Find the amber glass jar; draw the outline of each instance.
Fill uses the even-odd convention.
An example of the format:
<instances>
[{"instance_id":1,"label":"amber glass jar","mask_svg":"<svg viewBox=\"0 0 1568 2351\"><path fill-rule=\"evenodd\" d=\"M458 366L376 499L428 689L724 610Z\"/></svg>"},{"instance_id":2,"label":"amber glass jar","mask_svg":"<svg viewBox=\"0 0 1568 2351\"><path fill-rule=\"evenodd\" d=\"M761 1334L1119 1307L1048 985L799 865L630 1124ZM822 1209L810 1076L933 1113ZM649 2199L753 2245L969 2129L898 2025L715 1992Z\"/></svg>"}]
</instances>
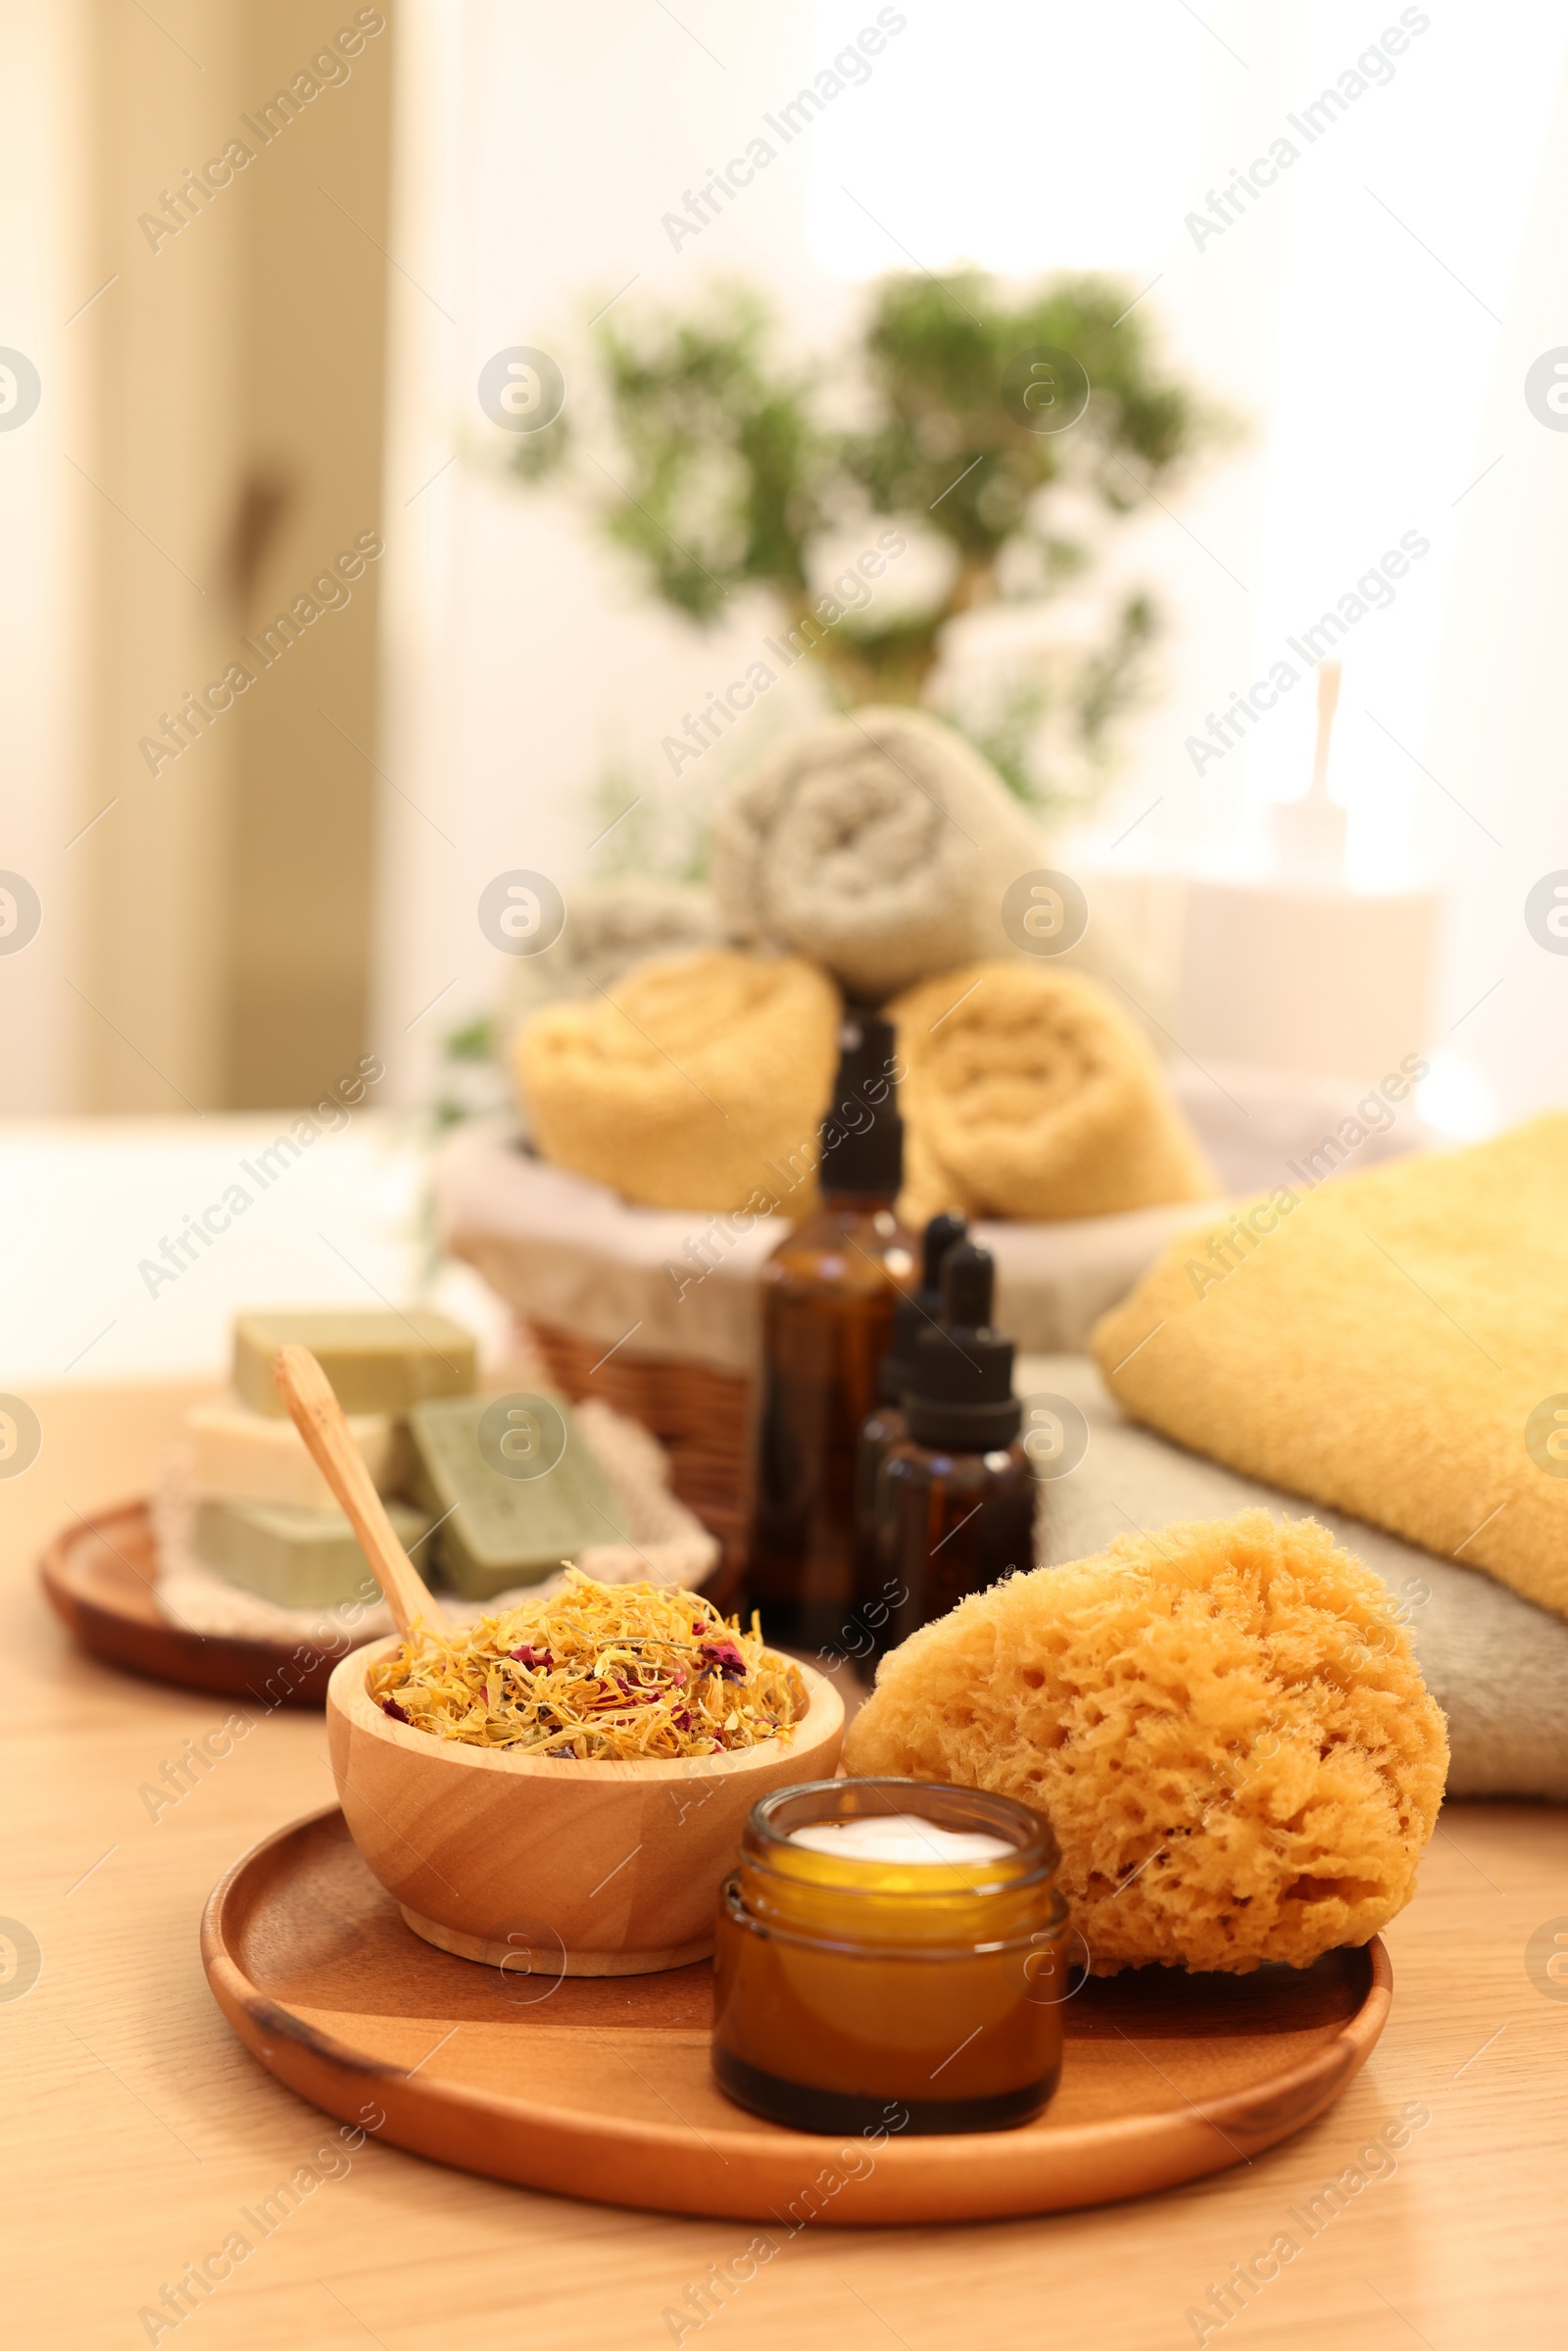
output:
<instances>
[{"instance_id":1,"label":"amber glass jar","mask_svg":"<svg viewBox=\"0 0 1568 2351\"><path fill-rule=\"evenodd\" d=\"M1060 1855L1047 1821L1005 1797L896 1778L815 1782L774 1792L753 1807L737 1870L724 1888L716 1933L713 2068L720 2086L739 2103L778 2123L810 2131L847 2132L881 2125L891 2100L904 2107L916 2132L968 2131L1013 2127L1038 2112L1055 2088L1061 2059L1067 1908L1054 1883ZM795 1829L889 1814L917 1815L937 1828L1002 1839L1007 1851L985 1861L889 1861L830 1853L791 1841Z\"/></svg>"}]
</instances>

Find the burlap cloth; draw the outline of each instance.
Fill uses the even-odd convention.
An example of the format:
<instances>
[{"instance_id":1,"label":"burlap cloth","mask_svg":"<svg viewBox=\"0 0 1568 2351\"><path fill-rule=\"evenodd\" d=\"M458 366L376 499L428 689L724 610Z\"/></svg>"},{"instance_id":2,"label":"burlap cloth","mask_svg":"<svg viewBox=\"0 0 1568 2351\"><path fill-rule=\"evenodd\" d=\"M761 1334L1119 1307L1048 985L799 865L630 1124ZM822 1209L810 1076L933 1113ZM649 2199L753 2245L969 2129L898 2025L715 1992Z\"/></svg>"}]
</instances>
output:
<instances>
[{"instance_id":1,"label":"burlap cloth","mask_svg":"<svg viewBox=\"0 0 1568 2351\"><path fill-rule=\"evenodd\" d=\"M504 1130L465 1128L446 1146L436 1167L436 1197L441 1244L469 1263L521 1314L635 1356L675 1359L746 1376L753 1369L760 1331L757 1285L760 1267L791 1227L785 1216L711 1215L629 1206L613 1191L533 1157ZM1194 1214L1191 1202L1059 1224L979 1223L975 1233L998 1259L998 1321L1026 1346L1047 1348L1082 1347L1094 1323Z\"/></svg>"}]
</instances>

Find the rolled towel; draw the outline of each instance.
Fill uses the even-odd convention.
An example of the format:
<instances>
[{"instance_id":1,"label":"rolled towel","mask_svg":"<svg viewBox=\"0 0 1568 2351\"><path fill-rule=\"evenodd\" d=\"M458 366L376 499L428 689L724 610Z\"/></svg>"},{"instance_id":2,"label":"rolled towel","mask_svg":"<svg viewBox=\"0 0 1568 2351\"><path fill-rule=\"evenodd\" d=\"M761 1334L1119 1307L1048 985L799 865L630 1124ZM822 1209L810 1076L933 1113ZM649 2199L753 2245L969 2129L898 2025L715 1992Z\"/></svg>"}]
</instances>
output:
<instances>
[{"instance_id":1,"label":"rolled towel","mask_svg":"<svg viewBox=\"0 0 1568 2351\"><path fill-rule=\"evenodd\" d=\"M1362 1175L1320 1179L1362 1141L1364 1124L1349 1118L1307 1165L1288 1163L1273 1194L1189 1230L1093 1333L1093 1353L1127 1414L1240 1472L1372 1522L1446 1557L1487 1571L1527 1598L1568 1617L1568 1347L1563 1334L1568 1283L1568 1115L1553 1114L1474 1149L1399 1160ZM1409 1093L1408 1077L1384 1079L1390 1101Z\"/></svg>"},{"instance_id":2,"label":"rolled towel","mask_svg":"<svg viewBox=\"0 0 1568 2351\"><path fill-rule=\"evenodd\" d=\"M646 963L623 978L611 997L546 1009L522 1029L514 1046L520 1084L532 1110L536 1141L543 1157L648 1206L728 1212L774 1200L789 1180L777 1167L815 1162L819 1123L832 1092L841 1005L830 980L803 960L719 952Z\"/></svg>"},{"instance_id":3,"label":"rolled towel","mask_svg":"<svg viewBox=\"0 0 1568 2351\"><path fill-rule=\"evenodd\" d=\"M924 976L1004 949L1000 903L1014 878L1049 861L1033 823L988 763L951 728L914 710L870 707L794 737L719 805L713 825L711 881L720 909L738 936L783 944L832 971L852 998L873 1003Z\"/></svg>"},{"instance_id":4,"label":"rolled towel","mask_svg":"<svg viewBox=\"0 0 1568 2351\"><path fill-rule=\"evenodd\" d=\"M539 954L512 958L502 1015L503 1038L509 1042L518 1027L550 1004L589 999L616 985L632 967L647 959L719 948L727 935L716 905L707 892L688 886L642 877L627 877L574 889L567 896L565 927L555 941Z\"/></svg>"},{"instance_id":5,"label":"rolled towel","mask_svg":"<svg viewBox=\"0 0 1568 2351\"><path fill-rule=\"evenodd\" d=\"M906 1128L905 1216L917 1223L944 1208L969 1216L1047 1220L1095 1216L1214 1195L1218 1187L1151 1049L1104 990L1086 976L1020 960L969 965L908 991L889 1005L905 1069L900 1102Z\"/></svg>"}]
</instances>

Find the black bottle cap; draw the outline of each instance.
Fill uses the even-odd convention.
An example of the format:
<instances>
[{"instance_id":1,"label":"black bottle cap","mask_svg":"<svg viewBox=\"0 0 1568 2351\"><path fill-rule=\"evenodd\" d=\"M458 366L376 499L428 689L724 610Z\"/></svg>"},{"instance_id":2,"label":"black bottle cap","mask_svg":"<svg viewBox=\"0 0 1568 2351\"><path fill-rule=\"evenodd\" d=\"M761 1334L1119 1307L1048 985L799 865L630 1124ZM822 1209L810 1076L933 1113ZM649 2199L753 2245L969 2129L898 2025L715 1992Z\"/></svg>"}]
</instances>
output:
<instances>
[{"instance_id":1,"label":"black bottle cap","mask_svg":"<svg viewBox=\"0 0 1568 2351\"><path fill-rule=\"evenodd\" d=\"M822 1155L818 1175L821 1193L895 1199L902 1188L904 1131L892 1073L896 1065L894 1025L876 1013L853 1006L846 1010L839 1037L840 1060L830 1106L821 1123Z\"/></svg>"},{"instance_id":2,"label":"black bottle cap","mask_svg":"<svg viewBox=\"0 0 1568 2351\"><path fill-rule=\"evenodd\" d=\"M925 1227L922 1250L922 1280L918 1289L899 1299L896 1305L890 1347L878 1373L878 1393L882 1401L899 1402L913 1380L913 1353L920 1333L938 1322L942 1313L941 1283L943 1265L948 1254L968 1233L965 1218L943 1212L932 1218Z\"/></svg>"},{"instance_id":3,"label":"black bottle cap","mask_svg":"<svg viewBox=\"0 0 1568 2351\"><path fill-rule=\"evenodd\" d=\"M949 1251L942 1270L942 1318L939 1328L922 1330L913 1349L913 1377L904 1402L911 1437L917 1444L969 1451L986 1451L1009 1445L1021 1426L1021 1407L1012 1393L1014 1344L991 1328L995 1265L989 1251L966 1240Z\"/></svg>"}]
</instances>

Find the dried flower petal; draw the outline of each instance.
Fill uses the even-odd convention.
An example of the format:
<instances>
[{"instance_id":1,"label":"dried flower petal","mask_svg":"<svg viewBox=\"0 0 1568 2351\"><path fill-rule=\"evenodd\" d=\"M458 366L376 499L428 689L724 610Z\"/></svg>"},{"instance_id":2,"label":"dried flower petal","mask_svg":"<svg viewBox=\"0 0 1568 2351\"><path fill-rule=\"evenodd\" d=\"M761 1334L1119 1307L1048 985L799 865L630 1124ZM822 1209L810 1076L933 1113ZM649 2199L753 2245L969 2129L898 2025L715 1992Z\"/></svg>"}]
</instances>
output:
<instances>
[{"instance_id":1,"label":"dried flower petal","mask_svg":"<svg viewBox=\"0 0 1568 2351\"><path fill-rule=\"evenodd\" d=\"M662 1592L648 1584L606 1588L572 1569L557 1595L484 1619L469 1632L434 1635L422 1628L368 1672L368 1688L388 1714L440 1739L576 1759L661 1760L742 1748L789 1734L809 1705L799 1667L765 1649L756 1616L747 1632L693 1593ZM508 1661L521 1666L528 1679L504 1674Z\"/></svg>"}]
</instances>

